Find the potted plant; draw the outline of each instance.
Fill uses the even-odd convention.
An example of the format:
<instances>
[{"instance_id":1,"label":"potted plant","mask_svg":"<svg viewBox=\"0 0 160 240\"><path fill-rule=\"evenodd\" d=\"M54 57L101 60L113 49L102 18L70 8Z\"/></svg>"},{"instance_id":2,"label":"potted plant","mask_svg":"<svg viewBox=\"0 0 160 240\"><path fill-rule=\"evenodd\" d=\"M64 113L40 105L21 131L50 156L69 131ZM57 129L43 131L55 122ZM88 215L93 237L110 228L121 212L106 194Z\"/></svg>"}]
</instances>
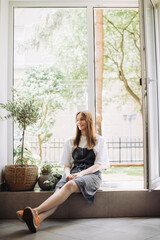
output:
<instances>
[{"instance_id":1,"label":"potted plant","mask_svg":"<svg viewBox=\"0 0 160 240\"><path fill-rule=\"evenodd\" d=\"M54 189L58 181L61 179L62 176L59 172L58 174L58 170L56 167L56 172L53 171L53 170L55 167L55 165L49 162L44 162L44 163L41 168L41 172L39 177L38 180L39 187L43 190L50 190Z\"/></svg>"},{"instance_id":2,"label":"potted plant","mask_svg":"<svg viewBox=\"0 0 160 240\"><path fill-rule=\"evenodd\" d=\"M0 107L6 110L7 110L8 114L4 117L0 119L4 119L13 118L14 121L18 123L18 125L22 131L22 142L21 146L20 155L17 159L15 165L9 165L5 166L5 181L7 186L9 190L13 191L26 190L33 190L38 178L38 167L35 165L27 165L27 162L25 157L24 156L24 139L26 128L30 125L36 123L39 117L39 109L37 105L35 103L34 99L26 99L22 97L14 90L14 101L8 101L6 104L0 103Z\"/></svg>"},{"instance_id":3,"label":"potted plant","mask_svg":"<svg viewBox=\"0 0 160 240\"><path fill-rule=\"evenodd\" d=\"M38 183L39 187L43 190L50 190L54 188L56 183L56 181L54 180L56 180L52 173L53 164L49 162L47 162L45 161L41 168L41 170L40 175L38 179Z\"/></svg>"},{"instance_id":4,"label":"potted plant","mask_svg":"<svg viewBox=\"0 0 160 240\"><path fill-rule=\"evenodd\" d=\"M44 162L44 163L41 168L41 173L44 174L51 174L53 166L53 164L49 162Z\"/></svg>"},{"instance_id":5,"label":"potted plant","mask_svg":"<svg viewBox=\"0 0 160 240\"><path fill-rule=\"evenodd\" d=\"M53 175L56 179L56 183L58 183L58 181L62 178L62 174L60 172L62 171L59 170L59 166L56 164L54 164L53 167Z\"/></svg>"}]
</instances>

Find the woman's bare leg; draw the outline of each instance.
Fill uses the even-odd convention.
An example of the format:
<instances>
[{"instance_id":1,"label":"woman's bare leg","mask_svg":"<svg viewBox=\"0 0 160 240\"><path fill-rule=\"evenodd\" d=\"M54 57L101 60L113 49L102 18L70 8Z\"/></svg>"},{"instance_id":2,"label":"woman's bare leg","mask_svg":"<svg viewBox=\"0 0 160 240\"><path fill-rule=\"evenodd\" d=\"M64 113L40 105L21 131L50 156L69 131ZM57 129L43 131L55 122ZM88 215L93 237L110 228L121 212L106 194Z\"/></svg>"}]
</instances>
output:
<instances>
[{"instance_id":1,"label":"woman's bare leg","mask_svg":"<svg viewBox=\"0 0 160 240\"><path fill-rule=\"evenodd\" d=\"M39 206L38 207L33 209L33 210L29 207L25 208L23 215L23 218L27 225L29 229L32 233L34 233L38 230L39 226L40 223L49 216L53 214L59 205L63 203L72 193L80 192L80 190L77 184L72 180L71 180L65 184L60 190L55 192L55 193Z\"/></svg>"},{"instance_id":2,"label":"woman's bare leg","mask_svg":"<svg viewBox=\"0 0 160 240\"><path fill-rule=\"evenodd\" d=\"M35 211L38 213L41 222L47 217L54 213L54 212L58 206L62 204L72 193L76 193L80 192L80 190L78 186L75 182L71 180L72 181L67 182L62 188L57 191L44 202L39 206L36 209L35 207ZM43 213L45 214L42 214Z\"/></svg>"},{"instance_id":3,"label":"woman's bare leg","mask_svg":"<svg viewBox=\"0 0 160 240\"><path fill-rule=\"evenodd\" d=\"M39 223L42 223L46 218L50 216L55 212L58 207L54 207L56 208L53 208L47 211L40 214L39 215Z\"/></svg>"},{"instance_id":4,"label":"woman's bare leg","mask_svg":"<svg viewBox=\"0 0 160 240\"><path fill-rule=\"evenodd\" d=\"M58 207L54 207L56 208L53 208L49 210L39 214L39 223L43 222L46 218L50 216L55 212ZM54 194L60 190L59 187Z\"/></svg>"}]
</instances>

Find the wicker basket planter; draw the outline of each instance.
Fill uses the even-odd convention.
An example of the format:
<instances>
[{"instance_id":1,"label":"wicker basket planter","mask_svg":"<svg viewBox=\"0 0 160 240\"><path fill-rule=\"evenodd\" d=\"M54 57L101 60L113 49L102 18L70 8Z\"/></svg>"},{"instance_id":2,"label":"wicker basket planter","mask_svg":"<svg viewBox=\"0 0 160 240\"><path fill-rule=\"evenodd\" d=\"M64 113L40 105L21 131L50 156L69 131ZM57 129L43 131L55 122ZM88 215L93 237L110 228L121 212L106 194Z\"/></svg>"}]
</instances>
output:
<instances>
[{"instance_id":1,"label":"wicker basket planter","mask_svg":"<svg viewBox=\"0 0 160 240\"><path fill-rule=\"evenodd\" d=\"M7 186L10 191L26 191L33 190L36 183L38 179L38 167L35 165L27 165L22 167L18 165L6 165L5 168L5 181Z\"/></svg>"}]
</instances>

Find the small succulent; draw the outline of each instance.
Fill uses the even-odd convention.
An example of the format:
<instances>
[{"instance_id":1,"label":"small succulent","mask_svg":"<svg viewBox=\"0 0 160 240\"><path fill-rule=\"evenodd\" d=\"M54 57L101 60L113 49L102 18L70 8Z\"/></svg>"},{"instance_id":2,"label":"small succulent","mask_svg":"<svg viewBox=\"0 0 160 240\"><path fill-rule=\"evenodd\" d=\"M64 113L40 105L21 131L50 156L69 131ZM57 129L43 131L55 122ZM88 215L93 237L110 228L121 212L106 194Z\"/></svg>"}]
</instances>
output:
<instances>
[{"instance_id":1,"label":"small succulent","mask_svg":"<svg viewBox=\"0 0 160 240\"><path fill-rule=\"evenodd\" d=\"M44 163L41 168L41 173L43 174L47 174L52 172L53 164L49 162L44 162Z\"/></svg>"}]
</instances>

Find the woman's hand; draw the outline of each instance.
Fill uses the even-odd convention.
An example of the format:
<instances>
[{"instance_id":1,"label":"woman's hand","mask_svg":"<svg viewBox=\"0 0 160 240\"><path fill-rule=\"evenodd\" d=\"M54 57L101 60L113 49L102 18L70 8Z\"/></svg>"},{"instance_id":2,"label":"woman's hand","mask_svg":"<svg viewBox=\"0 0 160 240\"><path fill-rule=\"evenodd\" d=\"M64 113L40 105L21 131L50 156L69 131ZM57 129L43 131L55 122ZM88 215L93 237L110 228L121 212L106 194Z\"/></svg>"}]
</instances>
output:
<instances>
[{"instance_id":1,"label":"woman's hand","mask_svg":"<svg viewBox=\"0 0 160 240\"><path fill-rule=\"evenodd\" d=\"M73 179L73 175L71 174L70 174L66 176L66 180L67 182Z\"/></svg>"},{"instance_id":2,"label":"woman's hand","mask_svg":"<svg viewBox=\"0 0 160 240\"><path fill-rule=\"evenodd\" d=\"M77 173L76 173L72 175L72 179L79 178L77 177L82 177L83 175L83 173L81 172Z\"/></svg>"},{"instance_id":3,"label":"woman's hand","mask_svg":"<svg viewBox=\"0 0 160 240\"><path fill-rule=\"evenodd\" d=\"M83 173L82 172L78 172L80 173L70 174L66 176L66 180L67 182L73 179L83 176Z\"/></svg>"},{"instance_id":4,"label":"woman's hand","mask_svg":"<svg viewBox=\"0 0 160 240\"><path fill-rule=\"evenodd\" d=\"M64 169L66 176L66 180L67 182L72 179L72 174L71 176L70 170L71 170L69 166L65 166Z\"/></svg>"}]
</instances>

